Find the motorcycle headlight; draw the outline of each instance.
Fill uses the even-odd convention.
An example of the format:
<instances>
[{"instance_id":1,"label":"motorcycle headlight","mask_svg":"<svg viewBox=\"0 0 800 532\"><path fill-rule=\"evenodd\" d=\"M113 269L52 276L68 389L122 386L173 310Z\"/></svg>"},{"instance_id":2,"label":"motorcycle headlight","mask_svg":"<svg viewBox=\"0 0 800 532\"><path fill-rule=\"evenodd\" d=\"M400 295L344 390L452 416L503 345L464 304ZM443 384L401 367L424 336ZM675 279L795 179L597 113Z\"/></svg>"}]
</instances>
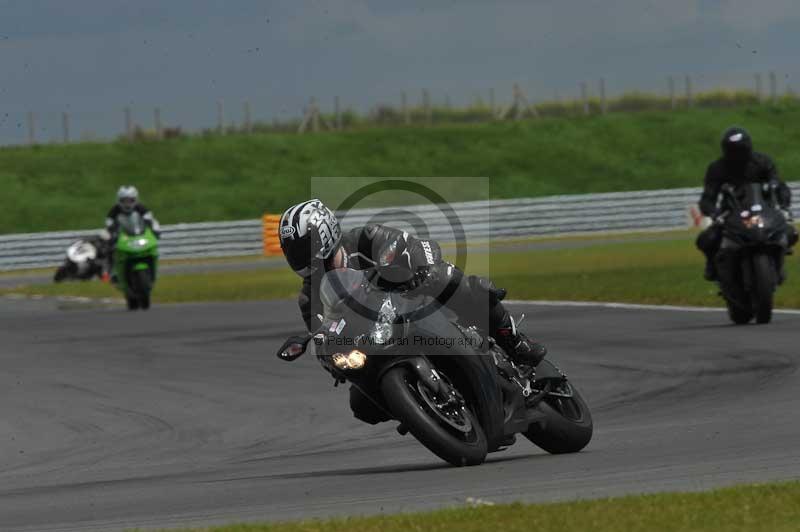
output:
<instances>
[{"instance_id":1,"label":"motorcycle headlight","mask_svg":"<svg viewBox=\"0 0 800 532\"><path fill-rule=\"evenodd\" d=\"M755 228L753 227L764 228L764 223L763 218L759 215L755 215L747 219L743 220L744 225L748 228Z\"/></svg>"},{"instance_id":2,"label":"motorcycle headlight","mask_svg":"<svg viewBox=\"0 0 800 532\"><path fill-rule=\"evenodd\" d=\"M367 357L366 354L358 350L353 350L348 353L336 353L331 356L332 362L337 369L344 370L357 370L363 368L366 362Z\"/></svg>"}]
</instances>

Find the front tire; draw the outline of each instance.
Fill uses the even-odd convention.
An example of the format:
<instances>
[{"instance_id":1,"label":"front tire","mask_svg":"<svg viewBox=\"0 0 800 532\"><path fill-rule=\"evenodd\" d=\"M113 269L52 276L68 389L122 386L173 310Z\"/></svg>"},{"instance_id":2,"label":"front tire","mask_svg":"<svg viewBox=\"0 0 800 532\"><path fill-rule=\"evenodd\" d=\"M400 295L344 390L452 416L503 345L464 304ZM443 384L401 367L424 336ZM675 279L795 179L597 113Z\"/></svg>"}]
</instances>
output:
<instances>
[{"instance_id":1,"label":"front tire","mask_svg":"<svg viewBox=\"0 0 800 532\"><path fill-rule=\"evenodd\" d=\"M56 283L62 282L64 280L69 276L69 268L65 265L61 265L56 271L54 275L53 281Z\"/></svg>"},{"instance_id":2,"label":"front tire","mask_svg":"<svg viewBox=\"0 0 800 532\"><path fill-rule=\"evenodd\" d=\"M536 406L546 415L545 420L532 426L524 435L533 443L549 453L554 454L574 453L580 451L590 442L593 432L593 423L590 411L585 401L576 388L567 382L572 397L567 398L548 395Z\"/></svg>"},{"instance_id":3,"label":"front tire","mask_svg":"<svg viewBox=\"0 0 800 532\"><path fill-rule=\"evenodd\" d=\"M132 292L130 299L135 299L137 303L137 307L146 310L150 308L150 296L152 288L151 277L148 269L132 271L130 287Z\"/></svg>"},{"instance_id":4,"label":"front tire","mask_svg":"<svg viewBox=\"0 0 800 532\"><path fill-rule=\"evenodd\" d=\"M726 301L729 317L736 325L744 325L749 323L753 317L753 313L751 309L742 307L730 301Z\"/></svg>"},{"instance_id":5,"label":"front tire","mask_svg":"<svg viewBox=\"0 0 800 532\"><path fill-rule=\"evenodd\" d=\"M130 296L126 296L126 301L128 310L131 311L135 311L139 309L139 302L137 298Z\"/></svg>"},{"instance_id":6,"label":"front tire","mask_svg":"<svg viewBox=\"0 0 800 532\"><path fill-rule=\"evenodd\" d=\"M754 311L757 323L762 324L769 323L772 317L774 293L777 282L777 275L771 257L766 254L758 254L753 257L753 301Z\"/></svg>"},{"instance_id":7,"label":"front tire","mask_svg":"<svg viewBox=\"0 0 800 532\"><path fill-rule=\"evenodd\" d=\"M484 461L488 451L488 443L484 432L472 410L466 405L457 413L469 427L469 431L461 432L448 425L441 416L434 412L419 391L420 381L417 375L406 366L398 366L388 371L381 380L381 392L391 412L409 431L418 440L433 453L454 466L478 465Z\"/></svg>"}]
</instances>

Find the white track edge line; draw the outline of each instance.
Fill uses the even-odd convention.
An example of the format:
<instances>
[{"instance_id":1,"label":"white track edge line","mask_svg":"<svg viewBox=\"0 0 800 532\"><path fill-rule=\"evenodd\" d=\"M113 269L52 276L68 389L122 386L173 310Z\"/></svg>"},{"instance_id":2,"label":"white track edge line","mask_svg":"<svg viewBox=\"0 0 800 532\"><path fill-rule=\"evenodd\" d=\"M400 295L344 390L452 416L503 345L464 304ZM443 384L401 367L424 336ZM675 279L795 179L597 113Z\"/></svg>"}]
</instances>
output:
<instances>
[{"instance_id":1,"label":"white track edge line","mask_svg":"<svg viewBox=\"0 0 800 532\"><path fill-rule=\"evenodd\" d=\"M504 300L504 303L515 305L550 306L553 307L587 307L616 309L633 310L648 310L688 312L725 312L726 308L718 307L682 306L668 305L660 305L640 304L612 302L572 301L550 300ZM772 312L777 314L800 315L800 310L792 309L776 309Z\"/></svg>"}]
</instances>

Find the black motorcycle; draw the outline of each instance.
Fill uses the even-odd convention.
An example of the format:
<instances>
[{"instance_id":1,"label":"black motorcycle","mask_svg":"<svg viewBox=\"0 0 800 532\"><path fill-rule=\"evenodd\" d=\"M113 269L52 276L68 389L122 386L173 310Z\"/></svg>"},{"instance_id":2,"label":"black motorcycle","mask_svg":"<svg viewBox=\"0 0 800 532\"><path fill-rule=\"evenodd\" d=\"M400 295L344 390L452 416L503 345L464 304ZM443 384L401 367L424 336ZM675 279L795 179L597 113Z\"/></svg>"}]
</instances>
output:
<instances>
[{"instance_id":1,"label":"black motorcycle","mask_svg":"<svg viewBox=\"0 0 800 532\"><path fill-rule=\"evenodd\" d=\"M461 327L453 313L429 297L387 291L374 285L368 272L342 269L328 272L322 282L320 296L324 311L322 327L313 336L289 338L279 350L279 357L290 360L302 355L313 337L317 358L338 384L350 381L390 419L399 421L398 432L411 434L437 456L455 466L475 465L484 462L487 453L501 450L514 443L516 434L520 433L549 453L568 453L580 451L589 443L594 430L590 410L577 389L555 365L546 360L534 367L516 365L492 339L481 334L473 327Z\"/></svg>"},{"instance_id":2,"label":"black motorcycle","mask_svg":"<svg viewBox=\"0 0 800 532\"><path fill-rule=\"evenodd\" d=\"M727 304L730 318L735 324L746 324L755 317L756 323L768 323L772 316L774 294L782 279L783 262L789 246L787 234L788 224L787 218L778 206L776 185L754 183L737 187L726 185L722 188L721 216L717 219L722 223L723 237L720 249L715 258L721 293Z\"/></svg>"}]
</instances>

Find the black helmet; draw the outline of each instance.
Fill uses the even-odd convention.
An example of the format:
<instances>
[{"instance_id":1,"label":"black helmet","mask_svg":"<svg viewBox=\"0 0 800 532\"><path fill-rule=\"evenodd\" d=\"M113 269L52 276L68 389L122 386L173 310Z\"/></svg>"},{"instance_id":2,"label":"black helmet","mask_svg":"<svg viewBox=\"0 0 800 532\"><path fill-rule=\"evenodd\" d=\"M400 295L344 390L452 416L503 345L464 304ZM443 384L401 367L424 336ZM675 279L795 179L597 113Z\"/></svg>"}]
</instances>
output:
<instances>
[{"instance_id":1,"label":"black helmet","mask_svg":"<svg viewBox=\"0 0 800 532\"><path fill-rule=\"evenodd\" d=\"M281 247L289 265L295 272L304 277L308 277L317 270L322 262L332 256L338 247L341 240L341 228L335 215L319 199L314 199L292 206L283 213L279 226L279 231Z\"/></svg>"},{"instance_id":2,"label":"black helmet","mask_svg":"<svg viewBox=\"0 0 800 532\"><path fill-rule=\"evenodd\" d=\"M751 137L744 128L734 126L726 130L723 135L721 141L721 147L724 160L729 163L740 164L746 163L750 159L753 150Z\"/></svg>"}]
</instances>

